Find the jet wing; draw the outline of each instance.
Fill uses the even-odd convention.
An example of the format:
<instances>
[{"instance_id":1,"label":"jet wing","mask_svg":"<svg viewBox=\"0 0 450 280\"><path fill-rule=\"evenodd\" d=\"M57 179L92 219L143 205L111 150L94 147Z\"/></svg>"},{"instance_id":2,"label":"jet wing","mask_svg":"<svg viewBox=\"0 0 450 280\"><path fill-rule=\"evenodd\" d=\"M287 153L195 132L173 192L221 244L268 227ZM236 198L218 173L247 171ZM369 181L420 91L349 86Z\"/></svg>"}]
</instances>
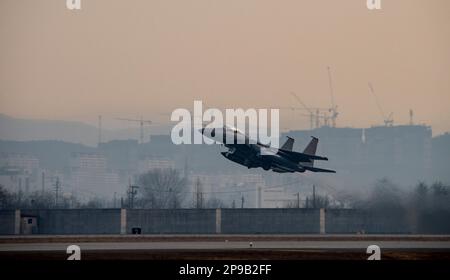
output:
<instances>
[{"instance_id":1,"label":"jet wing","mask_svg":"<svg viewBox=\"0 0 450 280\"><path fill-rule=\"evenodd\" d=\"M331 173L336 173L336 171L332 170L324 169L313 167L306 166L302 166L303 168L312 172L316 172Z\"/></svg>"},{"instance_id":2,"label":"jet wing","mask_svg":"<svg viewBox=\"0 0 450 280\"><path fill-rule=\"evenodd\" d=\"M285 150L281 150L280 148L279 153L284 156L285 156L293 161L298 162L309 162L312 160L323 160L327 161L328 159L329 158L319 156L302 153L291 151Z\"/></svg>"}]
</instances>

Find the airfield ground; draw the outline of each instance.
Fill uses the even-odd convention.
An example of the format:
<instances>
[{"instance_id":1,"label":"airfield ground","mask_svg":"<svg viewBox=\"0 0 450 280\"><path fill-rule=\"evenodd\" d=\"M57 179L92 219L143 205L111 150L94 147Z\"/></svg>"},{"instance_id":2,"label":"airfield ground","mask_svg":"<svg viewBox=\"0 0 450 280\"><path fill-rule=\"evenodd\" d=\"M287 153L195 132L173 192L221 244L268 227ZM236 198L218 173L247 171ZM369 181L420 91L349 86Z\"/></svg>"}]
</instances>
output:
<instances>
[{"instance_id":1,"label":"airfield ground","mask_svg":"<svg viewBox=\"0 0 450 280\"><path fill-rule=\"evenodd\" d=\"M0 236L0 260L55 260L67 258L66 248L71 244L80 246L83 260L252 260L363 260L369 258L366 250L369 245L378 245L381 250L381 258L385 260L450 260L450 235L444 235L70 235L58 236Z\"/></svg>"}]
</instances>

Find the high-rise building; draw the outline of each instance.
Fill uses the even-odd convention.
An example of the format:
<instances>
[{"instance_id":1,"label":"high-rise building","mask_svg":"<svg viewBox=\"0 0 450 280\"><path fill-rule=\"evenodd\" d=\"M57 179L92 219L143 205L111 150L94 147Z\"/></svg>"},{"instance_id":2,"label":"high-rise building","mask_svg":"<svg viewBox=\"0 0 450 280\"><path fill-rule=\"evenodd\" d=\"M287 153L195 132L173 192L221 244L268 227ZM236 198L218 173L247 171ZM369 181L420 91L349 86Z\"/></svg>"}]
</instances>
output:
<instances>
[{"instance_id":1,"label":"high-rise building","mask_svg":"<svg viewBox=\"0 0 450 280\"><path fill-rule=\"evenodd\" d=\"M75 192L86 198L89 198L95 196L104 196L111 197L114 192L121 192L124 188L119 181L119 177L116 173L112 172L107 169L107 163L106 159L103 155L94 153L73 153L70 162L71 177L70 184Z\"/></svg>"}]
</instances>

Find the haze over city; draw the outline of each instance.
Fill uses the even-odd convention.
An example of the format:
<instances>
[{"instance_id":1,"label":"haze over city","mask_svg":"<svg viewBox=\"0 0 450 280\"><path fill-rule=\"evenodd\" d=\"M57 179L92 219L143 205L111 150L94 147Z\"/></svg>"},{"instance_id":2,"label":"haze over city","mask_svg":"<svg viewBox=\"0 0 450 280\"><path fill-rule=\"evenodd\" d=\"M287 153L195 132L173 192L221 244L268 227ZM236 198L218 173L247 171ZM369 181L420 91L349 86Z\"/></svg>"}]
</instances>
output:
<instances>
[{"instance_id":1,"label":"haze over city","mask_svg":"<svg viewBox=\"0 0 450 280\"><path fill-rule=\"evenodd\" d=\"M66 9L64 1L36 1L6 0L0 2L0 112L15 118L66 120L79 121L96 124L98 114L103 116L105 128L123 128L127 126L113 118L142 116L161 123L168 122L170 112L178 107L192 108L194 99L203 100L206 106L220 108L265 108L299 106L289 93L293 91L310 107L329 107L331 102L326 66L331 66L335 98L340 115L337 120L337 126L365 127L382 124L383 120L367 85L369 81L374 85L377 97L385 114L394 113L395 124L409 123L409 109L414 110L414 123L432 125L434 136L450 130L450 83L448 76L450 69L450 3L445 0L422 1L418 0L384 1L382 11L369 11L362 0L340 1L283 1L283 6L274 1L144 1L83 1L82 10L73 12ZM282 129L309 128L308 117L294 117L288 110L282 113Z\"/></svg>"}]
</instances>

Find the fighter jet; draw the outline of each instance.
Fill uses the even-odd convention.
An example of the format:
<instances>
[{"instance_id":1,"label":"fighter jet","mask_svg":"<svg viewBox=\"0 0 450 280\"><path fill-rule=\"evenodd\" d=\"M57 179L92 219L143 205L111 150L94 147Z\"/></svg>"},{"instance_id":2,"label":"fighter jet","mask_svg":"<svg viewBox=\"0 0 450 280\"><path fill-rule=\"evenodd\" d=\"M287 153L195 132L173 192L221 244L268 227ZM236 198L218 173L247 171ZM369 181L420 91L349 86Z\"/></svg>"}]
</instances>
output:
<instances>
[{"instance_id":1,"label":"fighter jet","mask_svg":"<svg viewBox=\"0 0 450 280\"><path fill-rule=\"evenodd\" d=\"M336 173L336 171L314 167L314 161L319 160L328 160L328 158L315 155L319 139L312 136L312 139L302 153L293 151L294 139L289 137L280 149L265 145L256 141L251 142L248 136L237 129L232 127L225 126L222 128L205 128L201 129L201 133L207 137L225 146L229 150L221 153L227 159L249 168L257 168L261 167L265 170L271 170L278 173L291 173L298 172L302 173L306 171L332 173ZM227 143L226 139L234 139L231 144Z\"/></svg>"}]
</instances>

